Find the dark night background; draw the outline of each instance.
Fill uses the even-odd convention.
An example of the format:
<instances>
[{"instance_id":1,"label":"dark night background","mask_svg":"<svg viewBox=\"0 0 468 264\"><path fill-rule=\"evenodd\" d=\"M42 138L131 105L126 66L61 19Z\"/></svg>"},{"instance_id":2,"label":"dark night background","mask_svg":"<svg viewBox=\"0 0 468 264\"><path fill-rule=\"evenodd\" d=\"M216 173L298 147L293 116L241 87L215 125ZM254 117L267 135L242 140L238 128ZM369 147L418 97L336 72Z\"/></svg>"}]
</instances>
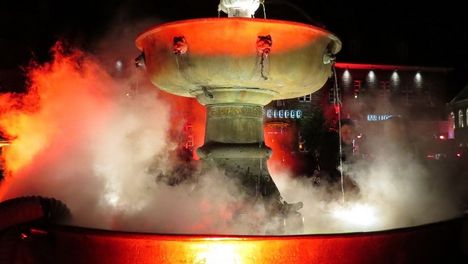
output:
<instances>
[{"instance_id":1,"label":"dark night background","mask_svg":"<svg viewBox=\"0 0 468 264\"><path fill-rule=\"evenodd\" d=\"M343 41L343 48L336 59L341 62L347 62L446 67L453 68L452 75L453 84L448 92L449 97L453 97L468 81L468 16L460 1L456 2L444 1L434 2L424 1L336 1L284 0L266 0L267 18L290 20L322 26L336 34ZM64 39L70 43L86 49L90 48L90 43L96 42L111 28L117 26L125 26L143 19L163 22L193 18L217 16L218 0L179 0L175 1L147 0L105 0L59 1L55 0L27 1L23 0L11 1L2 0L0 4L0 71L2 75L0 91L22 91L22 68L32 59L46 61L49 57L49 49L58 39ZM259 9L257 17L264 16ZM134 38L127 41L133 42Z\"/></svg>"}]
</instances>

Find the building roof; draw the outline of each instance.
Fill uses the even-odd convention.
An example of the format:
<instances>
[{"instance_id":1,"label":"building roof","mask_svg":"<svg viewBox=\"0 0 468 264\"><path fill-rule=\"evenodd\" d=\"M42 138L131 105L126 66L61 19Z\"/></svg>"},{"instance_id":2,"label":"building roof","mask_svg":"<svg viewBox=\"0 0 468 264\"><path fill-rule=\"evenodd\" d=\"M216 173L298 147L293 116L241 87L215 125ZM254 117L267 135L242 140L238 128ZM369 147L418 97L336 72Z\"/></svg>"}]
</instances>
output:
<instances>
[{"instance_id":1,"label":"building roof","mask_svg":"<svg viewBox=\"0 0 468 264\"><path fill-rule=\"evenodd\" d=\"M415 66L393 65L371 64L352 63L342 62L337 62L335 65L336 68L344 69L367 70L387 70L412 71L435 72L441 72L445 73L453 70L453 68L441 67L435 67Z\"/></svg>"},{"instance_id":2,"label":"building roof","mask_svg":"<svg viewBox=\"0 0 468 264\"><path fill-rule=\"evenodd\" d=\"M463 102L464 101L468 101L468 85L467 85L450 101L451 106L452 105Z\"/></svg>"}]
</instances>

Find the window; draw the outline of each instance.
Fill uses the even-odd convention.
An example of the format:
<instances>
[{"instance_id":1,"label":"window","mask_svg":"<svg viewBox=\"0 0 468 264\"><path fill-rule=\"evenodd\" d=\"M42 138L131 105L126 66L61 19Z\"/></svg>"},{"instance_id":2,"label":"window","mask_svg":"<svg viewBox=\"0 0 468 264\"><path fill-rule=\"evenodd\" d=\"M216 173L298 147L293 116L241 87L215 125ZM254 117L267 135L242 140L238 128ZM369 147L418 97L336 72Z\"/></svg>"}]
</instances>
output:
<instances>
[{"instance_id":1,"label":"window","mask_svg":"<svg viewBox=\"0 0 468 264\"><path fill-rule=\"evenodd\" d=\"M354 80L353 83L353 96L354 98L358 98L359 94L362 92L361 89L362 81L360 80Z\"/></svg>"},{"instance_id":2,"label":"window","mask_svg":"<svg viewBox=\"0 0 468 264\"><path fill-rule=\"evenodd\" d=\"M468 107L466 110L466 115L465 115L467 127L468 125Z\"/></svg>"},{"instance_id":3,"label":"window","mask_svg":"<svg viewBox=\"0 0 468 264\"><path fill-rule=\"evenodd\" d=\"M360 93L361 91L362 81L360 80L354 80L353 87L354 95L356 95Z\"/></svg>"},{"instance_id":4,"label":"window","mask_svg":"<svg viewBox=\"0 0 468 264\"><path fill-rule=\"evenodd\" d=\"M380 94L381 96L385 96L388 95L388 94L390 90L390 82L388 81L379 81L379 86Z\"/></svg>"},{"instance_id":5,"label":"window","mask_svg":"<svg viewBox=\"0 0 468 264\"><path fill-rule=\"evenodd\" d=\"M461 128L465 127L464 126L464 120L463 111L461 110L459 110L458 115L458 126Z\"/></svg>"},{"instance_id":6,"label":"window","mask_svg":"<svg viewBox=\"0 0 468 264\"><path fill-rule=\"evenodd\" d=\"M299 97L298 98L299 102L311 102L311 94L307 94L307 95Z\"/></svg>"},{"instance_id":7,"label":"window","mask_svg":"<svg viewBox=\"0 0 468 264\"><path fill-rule=\"evenodd\" d=\"M454 130L456 127L455 120L455 116L454 112L451 112L449 118L450 123L451 121L452 127Z\"/></svg>"},{"instance_id":8,"label":"window","mask_svg":"<svg viewBox=\"0 0 468 264\"><path fill-rule=\"evenodd\" d=\"M186 124L184 128L185 134L185 139L184 148L189 150L193 150L194 144L193 130L193 126L190 124Z\"/></svg>"},{"instance_id":9,"label":"window","mask_svg":"<svg viewBox=\"0 0 468 264\"><path fill-rule=\"evenodd\" d=\"M188 149L192 149L194 146L194 142L193 144L194 138L193 140L193 135L188 135L185 143L185 148Z\"/></svg>"},{"instance_id":10,"label":"window","mask_svg":"<svg viewBox=\"0 0 468 264\"><path fill-rule=\"evenodd\" d=\"M284 100L276 100L276 106L279 107L285 106L285 104Z\"/></svg>"},{"instance_id":11,"label":"window","mask_svg":"<svg viewBox=\"0 0 468 264\"><path fill-rule=\"evenodd\" d=\"M408 86L405 89L404 87L403 94L405 95L406 101L406 105L411 106L413 104L414 94L414 89L413 91L412 87Z\"/></svg>"}]
</instances>

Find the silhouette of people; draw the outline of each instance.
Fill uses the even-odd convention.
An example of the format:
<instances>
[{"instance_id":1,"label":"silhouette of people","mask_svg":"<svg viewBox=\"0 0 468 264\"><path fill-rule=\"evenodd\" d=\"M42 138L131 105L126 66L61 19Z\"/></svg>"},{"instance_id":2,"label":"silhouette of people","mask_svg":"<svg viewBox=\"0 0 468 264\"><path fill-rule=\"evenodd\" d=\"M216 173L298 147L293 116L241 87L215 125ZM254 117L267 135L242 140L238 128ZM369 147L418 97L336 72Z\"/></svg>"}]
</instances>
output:
<instances>
[{"instance_id":1,"label":"silhouette of people","mask_svg":"<svg viewBox=\"0 0 468 264\"><path fill-rule=\"evenodd\" d=\"M341 129L328 131L323 137L320 145L317 150L319 170L320 185L329 187L331 191L341 190L341 170L340 166L344 164L348 165L354 163L353 147L353 143L356 133L355 125L353 121L349 119L340 119ZM344 184L346 188L344 189L357 190L357 186L351 178L347 175L343 175Z\"/></svg>"}]
</instances>

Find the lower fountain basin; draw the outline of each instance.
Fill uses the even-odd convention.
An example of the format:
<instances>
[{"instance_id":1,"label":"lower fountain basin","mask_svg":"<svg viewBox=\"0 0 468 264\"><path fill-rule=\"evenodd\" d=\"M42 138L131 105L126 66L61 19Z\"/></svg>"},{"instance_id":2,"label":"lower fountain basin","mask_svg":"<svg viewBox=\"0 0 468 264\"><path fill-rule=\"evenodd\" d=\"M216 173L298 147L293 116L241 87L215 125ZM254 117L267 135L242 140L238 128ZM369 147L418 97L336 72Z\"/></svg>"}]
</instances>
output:
<instances>
[{"instance_id":1,"label":"lower fountain basin","mask_svg":"<svg viewBox=\"0 0 468 264\"><path fill-rule=\"evenodd\" d=\"M450 263L463 257L462 246L462 236L463 224L467 222L467 217L461 217L456 219L415 227L374 232L321 235L269 236L237 236L148 234L108 231L67 226L51 226L39 228L32 226L28 227L29 235L18 236L14 242L14 263L30 263L30 259L38 260L34 263L171 263L266 263L270 264L281 263L408 263ZM5 234L1 239L5 242Z\"/></svg>"}]
</instances>

